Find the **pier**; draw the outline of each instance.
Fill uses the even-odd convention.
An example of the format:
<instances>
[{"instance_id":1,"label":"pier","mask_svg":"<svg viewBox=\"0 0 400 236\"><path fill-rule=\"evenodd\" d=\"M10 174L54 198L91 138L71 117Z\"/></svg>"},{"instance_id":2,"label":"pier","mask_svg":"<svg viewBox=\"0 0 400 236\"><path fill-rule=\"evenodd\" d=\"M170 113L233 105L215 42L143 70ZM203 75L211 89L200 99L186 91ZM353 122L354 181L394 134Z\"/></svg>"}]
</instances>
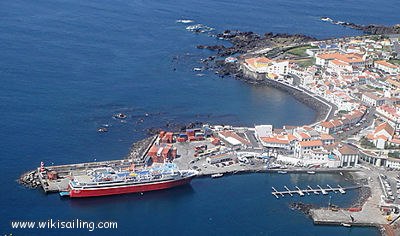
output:
<instances>
[{"instance_id":1,"label":"pier","mask_svg":"<svg viewBox=\"0 0 400 236\"><path fill-rule=\"evenodd\" d=\"M144 165L147 153L155 141L157 136L153 136L137 142L133 145L129 154L125 159L91 162L83 163L41 167L37 168L36 171L26 173L25 175L33 175L28 180L35 183L35 186L41 186L46 193L65 191L68 188L69 182L73 175L79 175L95 168L107 167L111 167L115 169L129 169L133 162L138 167L142 166ZM20 178L26 178L24 175Z\"/></svg>"},{"instance_id":2,"label":"pier","mask_svg":"<svg viewBox=\"0 0 400 236\"><path fill-rule=\"evenodd\" d=\"M287 195L294 196L296 193L300 196L305 196L305 194L310 195L310 193L314 194L315 195L319 195L321 192L323 195L327 195L330 192L345 194L347 189L348 190L360 188L360 186L355 186L343 187L339 185L336 186L338 187L331 187L328 183L326 186L328 187L324 188L323 188L319 185L317 185L317 188L312 188L312 187L308 185L306 189L301 189L297 186L294 187L294 190L289 189L287 186L284 186L285 191L279 191L274 187L272 187L272 195L274 195L278 200L279 198L280 197L284 197L287 193Z\"/></svg>"}]
</instances>

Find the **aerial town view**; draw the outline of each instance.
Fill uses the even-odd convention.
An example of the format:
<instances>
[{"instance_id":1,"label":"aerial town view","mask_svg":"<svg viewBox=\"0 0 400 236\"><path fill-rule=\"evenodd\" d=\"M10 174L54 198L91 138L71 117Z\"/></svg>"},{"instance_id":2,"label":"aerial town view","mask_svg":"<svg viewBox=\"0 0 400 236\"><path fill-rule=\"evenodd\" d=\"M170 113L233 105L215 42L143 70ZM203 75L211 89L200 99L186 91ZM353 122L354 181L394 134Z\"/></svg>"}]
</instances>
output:
<instances>
[{"instance_id":1,"label":"aerial town view","mask_svg":"<svg viewBox=\"0 0 400 236\"><path fill-rule=\"evenodd\" d=\"M257 3L251 7L250 1L214 2L175 1L170 5L164 2L120 1L114 3L67 1L30 3L6 0L0 9L3 26L0 30L0 65L2 104L3 155L0 161L4 169L0 230L3 235L328 235L400 235L400 29L399 6L394 1L377 6L373 0L362 3L329 1L323 4L313 0L309 3L289 0Z\"/></svg>"}]
</instances>

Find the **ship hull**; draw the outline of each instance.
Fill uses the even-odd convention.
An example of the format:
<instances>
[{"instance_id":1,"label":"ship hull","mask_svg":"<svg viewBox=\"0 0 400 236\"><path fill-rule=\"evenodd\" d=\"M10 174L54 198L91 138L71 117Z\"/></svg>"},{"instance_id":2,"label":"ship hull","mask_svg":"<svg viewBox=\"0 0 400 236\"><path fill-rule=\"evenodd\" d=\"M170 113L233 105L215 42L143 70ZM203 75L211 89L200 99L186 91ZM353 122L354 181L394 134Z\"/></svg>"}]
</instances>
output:
<instances>
[{"instance_id":1,"label":"ship hull","mask_svg":"<svg viewBox=\"0 0 400 236\"><path fill-rule=\"evenodd\" d=\"M190 177L167 181L152 183L138 184L125 186L98 188L76 189L72 188L69 193L69 197L74 198L90 197L94 197L112 195L116 195L133 193L153 191L172 188L188 184L190 183L194 176L190 176Z\"/></svg>"}]
</instances>

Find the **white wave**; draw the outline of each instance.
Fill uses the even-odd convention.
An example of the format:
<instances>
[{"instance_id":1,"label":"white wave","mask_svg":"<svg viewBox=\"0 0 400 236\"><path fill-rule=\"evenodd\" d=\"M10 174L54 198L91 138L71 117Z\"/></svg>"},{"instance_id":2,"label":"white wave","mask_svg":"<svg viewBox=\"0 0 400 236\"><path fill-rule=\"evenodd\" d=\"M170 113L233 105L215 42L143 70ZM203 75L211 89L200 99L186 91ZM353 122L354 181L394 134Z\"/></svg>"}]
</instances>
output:
<instances>
[{"instance_id":1,"label":"white wave","mask_svg":"<svg viewBox=\"0 0 400 236\"><path fill-rule=\"evenodd\" d=\"M186 30L191 31L203 33L211 31L215 30L214 29L214 28L201 24L194 24L196 25L191 25L186 27Z\"/></svg>"},{"instance_id":2,"label":"white wave","mask_svg":"<svg viewBox=\"0 0 400 236\"><path fill-rule=\"evenodd\" d=\"M178 23L180 23L187 24L192 23L195 21L188 19L180 19L175 21Z\"/></svg>"}]
</instances>

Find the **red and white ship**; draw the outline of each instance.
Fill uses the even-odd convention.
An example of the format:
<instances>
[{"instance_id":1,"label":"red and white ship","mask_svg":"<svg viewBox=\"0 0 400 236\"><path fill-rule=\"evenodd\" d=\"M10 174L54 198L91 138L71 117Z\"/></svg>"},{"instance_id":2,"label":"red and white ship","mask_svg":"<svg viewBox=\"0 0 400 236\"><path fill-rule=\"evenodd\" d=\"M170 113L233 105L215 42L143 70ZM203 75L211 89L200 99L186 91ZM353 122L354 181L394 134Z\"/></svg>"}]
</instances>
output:
<instances>
[{"instance_id":1,"label":"red and white ship","mask_svg":"<svg viewBox=\"0 0 400 236\"><path fill-rule=\"evenodd\" d=\"M166 189L187 184L196 176L198 172L194 170L178 170L175 164L169 163L155 166L135 171L117 171L110 167L98 168L88 171L86 174L74 176L70 182L68 191L64 192L60 192L60 196L79 197L92 197L110 195L143 192Z\"/></svg>"}]
</instances>

